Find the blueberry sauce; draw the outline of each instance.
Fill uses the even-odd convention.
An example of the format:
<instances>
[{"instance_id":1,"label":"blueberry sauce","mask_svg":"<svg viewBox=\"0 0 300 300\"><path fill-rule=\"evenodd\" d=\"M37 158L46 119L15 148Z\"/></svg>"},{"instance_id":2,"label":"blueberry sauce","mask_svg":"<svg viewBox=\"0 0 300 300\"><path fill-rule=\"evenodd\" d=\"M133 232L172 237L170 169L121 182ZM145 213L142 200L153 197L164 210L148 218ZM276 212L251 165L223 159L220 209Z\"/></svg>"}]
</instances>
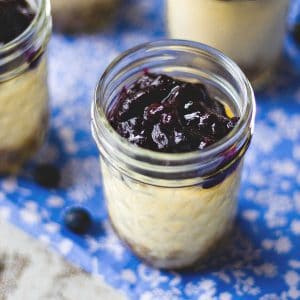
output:
<instances>
[{"instance_id":1,"label":"blueberry sauce","mask_svg":"<svg viewBox=\"0 0 300 300\"><path fill-rule=\"evenodd\" d=\"M1 0L0 3L0 44L5 44L11 41L17 37L26 30L26 29L30 24L34 18L35 14L34 12L26 0Z\"/></svg>"},{"instance_id":2,"label":"blueberry sauce","mask_svg":"<svg viewBox=\"0 0 300 300\"><path fill-rule=\"evenodd\" d=\"M223 104L210 96L205 86L200 83L192 83L186 82L164 75L146 72L134 83L128 87L124 87L113 106L108 113L108 118L112 126L119 134L130 142L140 147L160 152L173 153L183 153L205 148L217 142L227 135L235 126L239 119L238 117L231 117L226 114L226 110Z\"/></svg>"}]
</instances>

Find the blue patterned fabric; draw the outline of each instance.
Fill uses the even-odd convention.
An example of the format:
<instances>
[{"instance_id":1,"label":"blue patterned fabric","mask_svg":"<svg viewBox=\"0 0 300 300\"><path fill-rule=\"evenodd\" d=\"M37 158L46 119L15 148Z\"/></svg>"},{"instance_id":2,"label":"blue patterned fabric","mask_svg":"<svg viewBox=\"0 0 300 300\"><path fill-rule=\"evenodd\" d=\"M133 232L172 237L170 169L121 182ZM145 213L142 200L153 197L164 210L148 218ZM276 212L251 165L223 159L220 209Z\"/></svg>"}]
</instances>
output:
<instances>
[{"instance_id":1,"label":"blue patterned fabric","mask_svg":"<svg viewBox=\"0 0 300 300\"><path fill-rule=\"evenodd\" d=\"M6 219L59 252L72 262L92 273L104 278L107 282L123 291L130 299L157 300L197 299L202 300L257 299L263 300L300 299L300 48L296 47L291 38L287 40L285 57L277 74L272 83L264 92L257 94L258 110L255 136L246 160L238 216L232 243L224 253L214 260L210 268L196 272L183 274L157 271L144 264L122 245L112 231L107 220L102 194L97 150L90 133L90 106L97 81L107 65L117 54L134 45L164 36L163 0L126 0L117 22L100 34L71 37L55 34L51 42L49 51L52 118L48 141L34 161L27 165L20 177L0 178L0 217ZM81 237L72 234L62 224L63 210L72 205L81 205L88 208L93 214L95 225L91 234ZM32 178L32 170L37 162L47 162L59 164L62 174L61 188L51 191L39 187ZM297 17L294 9L291 18L292 23Z\"/></svg>"}]
</instances>

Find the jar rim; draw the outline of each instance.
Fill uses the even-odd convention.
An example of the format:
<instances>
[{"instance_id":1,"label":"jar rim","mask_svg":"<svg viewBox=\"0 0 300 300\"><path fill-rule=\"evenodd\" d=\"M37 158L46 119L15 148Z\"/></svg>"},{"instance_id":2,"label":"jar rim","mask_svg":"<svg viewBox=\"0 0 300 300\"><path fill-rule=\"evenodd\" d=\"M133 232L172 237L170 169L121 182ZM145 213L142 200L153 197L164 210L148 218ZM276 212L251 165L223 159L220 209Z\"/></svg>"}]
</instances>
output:
<instances>
[{"instance_id":1,"label":"jar rim","mask_svg":"<svg viewBox=\"0 0 300 300\"><path fill-rule=\"evenodd\" d=\"M235 139L238 134L245 130L246 125L253 131L256 107L254 93L249 81L237 64L220 51L207 45L201 43L184 40L170 39L157 40L159 41L145 43L132 48L120 55L111 63L103 74L97 85L94 96L94 100L92 106L92 127L95 138L96 133L94 132L97 128L100 122L106 128L107 132L110 136L110 142L115 144L116 147L125 151L135 157L146 157L151 158L151 162L160 161L176 162L181 161L191 161L194 159L199 159L204 160L220 151L228 149ZM182 153L164 153L142 148L135 145L120 136L112 127L107 118L105 111L98 105L97 101L105 84L105 80L109 73L121 62L134 53L142 50L155 48L162 46L167 46L171 47L181 46L193 49L198 49L207 53L212 56L217 57L220 62L232 71L234 71L235 79L239 84L242 89L247 100L247 106L242 117L232 131L223 138L205 149Z\"/></svg>"},{"instance_id":2,"label":"jar rim","mask_svg":"<svg viewBox=\"0 0 300 300\"><path fill-rule=\"evenodd\" d=\"M33 19L29 25L22 33L12 40L5 44L1 46L0 47L0 55L5 52L10 51L14 48L26 41L30 36L32 31L35 26L37 26L43 16L43 12L46 10L51 10L50 1L51 0L39 0L39 2L37 10Z\"/></svg>"}]
</instances>

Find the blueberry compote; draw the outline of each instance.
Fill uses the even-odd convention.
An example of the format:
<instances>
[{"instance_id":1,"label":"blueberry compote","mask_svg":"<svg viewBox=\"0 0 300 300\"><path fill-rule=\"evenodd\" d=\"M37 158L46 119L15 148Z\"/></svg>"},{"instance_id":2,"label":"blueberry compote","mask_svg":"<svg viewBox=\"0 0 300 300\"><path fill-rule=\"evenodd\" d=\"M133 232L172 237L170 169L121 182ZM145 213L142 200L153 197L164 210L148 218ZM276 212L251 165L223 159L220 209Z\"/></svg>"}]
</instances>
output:
<instances>
[{"instance_id":1,"label":"blueberry compote","mask_svg":"<svg viewBox=\"0 0 300 300\"><path fill-rule=\"evenodd\" d=\"M227 135L234 127L239 119L238 117L231 117L227 115L225 107L218 101L210 96L205 86L200 83L192 83L186 82L164 75L145 72L137 81L127 88L124 87L117 100L109 112L108 118L112 126L119 134L130 142L144 148L160 152L175 153L187 152L205 148L215 143Z\"/></svg>"},{"instance_id":2,"label":"blueberry compote","mask_svg":"<svg viewBox=\"0 0 300 300\"><path fill-rule=\"evenodd\" d=\"M35 16L34 12L26 0L0 0L0 44L5 44L11 41L17 37L26 30L26 29L30 24Z\"/></svg>"}]
</instances>

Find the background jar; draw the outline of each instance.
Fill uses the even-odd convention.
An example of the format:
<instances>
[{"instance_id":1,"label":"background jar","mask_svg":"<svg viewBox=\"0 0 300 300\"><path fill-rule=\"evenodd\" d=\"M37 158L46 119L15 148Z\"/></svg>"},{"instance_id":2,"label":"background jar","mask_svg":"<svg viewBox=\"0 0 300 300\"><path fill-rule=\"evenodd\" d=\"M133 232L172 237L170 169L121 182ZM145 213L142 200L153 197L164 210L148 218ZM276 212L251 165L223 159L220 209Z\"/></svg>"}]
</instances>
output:
<instances>
[{"instance_id":1,"label":"background jar","mask_svg":"<svg viewBox=\"0 0 300 300\"><path fill-rule=\"evenodd\" d=\"M49 0L35 0L29 2L36 14L33 20L27 29L20 35L9 43L0 46L0 152L0 173L12 172L16 172L25 160L26 160L38 149L42 142L47 129L48 119L48 99L47 76L46 50L51 32L51 24L50 4Z\"/></svg>"},{"instance_id":2,"label":"background jar","mask_svg":"<svg viewBox=\"0 0 300 300\"><path fill-rule=\"evenodd\" d=\"M202 258L218 244L232 227L237 207L237 197L241 175L243 158L251 139L255 112L255 102L252 89L248 81L236 64L216 50L198 43L175 40L166 40L143 45L128 51L112 63L102 77L96 90L92 111L92 132L100 151L103 186L110 219L115 231L132 249L136 254L157 267L166 268L181 268L189 266ZM159 153L141 148L131 144L117 134L107 120L106 115L112 104L124 86L128 86L135 81L145 69L157 73L162 73L188 81L200 81L206 85L211 95L230 107L234 114L240 116L240 121L230 134L220 141L204 150L180 154Z\"/></svg>"},{"instance_id":3,"label":"background jar","mask_svg":"<svg viewBox=\"0 0 300 300\"><path fill-rule=\"evenodd\" d=\"M171 38L183 38L198 41L207 44L220 50L237 62L255 86L253 87L259 87L263 84L268 81L272 70L278 61L281 53L286 27L286 18L289 4L289 0L268 0L266 1L258 0L167 0L167 17L168 31Z\"/></svg>"},{"instance_id":4,"label":"background jar","mask_svg":"<svg viewBox=\"0 0 300 300\"><path fill-rule=\"evenodd\" d=\"M53 18L54 22L54 28L60 30L71 32L76 31L91 31L95 29L99 28L105 25L113 16L120 1L118 0L69 0L65 1L59 0L51 0Z\"/></svg>"}]
</instances>

